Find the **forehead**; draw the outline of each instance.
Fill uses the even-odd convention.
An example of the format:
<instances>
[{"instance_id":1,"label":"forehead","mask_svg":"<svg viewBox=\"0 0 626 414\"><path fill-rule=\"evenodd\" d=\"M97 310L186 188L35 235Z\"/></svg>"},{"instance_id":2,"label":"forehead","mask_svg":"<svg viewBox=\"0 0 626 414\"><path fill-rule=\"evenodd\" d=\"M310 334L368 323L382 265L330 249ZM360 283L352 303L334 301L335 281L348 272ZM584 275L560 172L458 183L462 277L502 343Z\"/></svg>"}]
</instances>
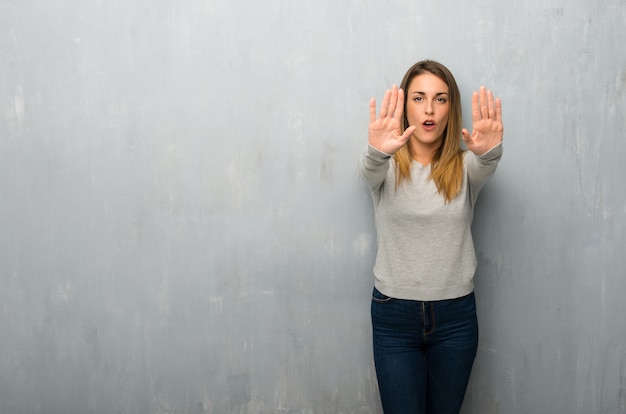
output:
<instances>
[{"instance_id":1,"label":"forehead","mask_svg":"<svg viewBox=\"0 0 626 414\"><path fill-rule=\"evenodd\" d=\"M408 93L416 92L433 93L449 93L449 89L447 84L443 80L437 76L431 73L422 73L412 78L407 89L408 89Z\"/></svg>"}]
</instances>

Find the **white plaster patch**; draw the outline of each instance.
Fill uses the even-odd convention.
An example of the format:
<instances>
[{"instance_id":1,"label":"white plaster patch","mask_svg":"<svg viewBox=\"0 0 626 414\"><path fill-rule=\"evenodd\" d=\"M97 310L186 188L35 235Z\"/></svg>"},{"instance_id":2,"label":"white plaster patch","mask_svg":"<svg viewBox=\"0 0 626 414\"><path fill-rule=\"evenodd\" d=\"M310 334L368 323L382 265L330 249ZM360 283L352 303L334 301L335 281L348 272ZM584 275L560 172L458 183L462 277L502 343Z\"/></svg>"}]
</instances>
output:
<instances>
[{"instance_id":1,"label":"white plaster patch","mask_svg":"<svg viewBox=\"0 0 626 414\"><path fill-rule=\"evenodd\" d=\"M70 283L64 283L66 284L59 285L51 292L51 296L50 298L52 303L56 305L66 303L73 299L74 295L73 289Z\"/></svg>"},{"instance_id":2,"label":"white plaster patch","mask_svg":"<svg viewBox=\"0 0 626 414\"><path fill-rule=\"evenodd\" d=\"M211 312L216 314L221 315L223 311L223 298L220 296L211 296L207 299L209 299L209 303L211 306Z\"/></svg>"},{"instance_id":3,"label":"white plaster patch","mask_svg":"<svg viewBox=\"0 0 626 414\"><path fill-rule=\"evenodd\" d=\"M371 234L367 233L362 233L358 235L353 241L352 246L353 252L356 257L363 257L369 255L371 251L372 239Z\"/></svg>"},{"instance_id":4,"label":"white plaster patch","mask_svg":"<svg viewBox=\"0 0 626 414\"><path fill-rule=\"evenodd\" d=\"M11 124L16 135L20 135L23 129L23 125L25 116L25 102L23 89L22 85L17 85L15 93L13 100L13 104L7 109L6 113L6 117L10 126Z\"/></svg>"},{"instance_id":5,"label":"white plaster patch","mask_svg":"<svg viewBox=\"0 0 626 414\"><path fill-rule=\"evenodd\" d=\"M329 256L334 257L341 255L341 247L336 244L334 234L331 233L331 235L324 245L324 249Z\"/></svg>"}]
</instances>

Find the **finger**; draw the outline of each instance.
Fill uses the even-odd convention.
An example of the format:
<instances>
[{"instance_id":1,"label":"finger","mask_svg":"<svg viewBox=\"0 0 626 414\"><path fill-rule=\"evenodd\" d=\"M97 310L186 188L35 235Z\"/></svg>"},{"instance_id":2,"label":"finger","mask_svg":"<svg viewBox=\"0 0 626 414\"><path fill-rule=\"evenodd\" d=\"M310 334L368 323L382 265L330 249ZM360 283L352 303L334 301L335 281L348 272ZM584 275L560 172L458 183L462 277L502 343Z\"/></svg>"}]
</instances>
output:
<instances>
[{"instance_id":1,"label":"finger","mask_svg":"<svg viewBox=\"0 0 626 414\"><path fill-rule=\"evenodd\" d=\"M479 91L480 95L480 113L482 117L482 119L488 118L489 114L489 110L487 96L486 88L483 86L481 86Z\"/></svg>"},{"instance_id":2,"label":"finger","mask_svg":"<svg viewBox=\"0 0 626 414\"><path fill-rule=\"evenodd\" d=\"M397 102L396 106L395 117L397 120L401 120L402 118L404 106L404 93L403 89L399 89L398 93Z\"/></svg>"},{"instance_id":3,"label":"finger","mask_svg":"<svg viewBox=\"0 0 626 414\"><path fill-rule=\"evenodd\" d=\"M490 119L495 119L496 115L493 94L491 90L487 90L488 108L488 114Z\"/></svg>"},{"instance_id":4,"label":"finger","mask_svg":"<svg viewBox=\"0 0 626 414\"><path fill-rule=\"evenodd\" d=\"M478 98L478 94L477 92L473 92L472 97L472 118L473 122L477 122L481 120L480 113L479 102Z\"/></svg>"},{"instance_id":5,"label":"finger","mask_svg":"<svg viewBox=\"0 0 626 414\"><path fill-rule=\"evenodd\" d=\"M394 117L397 106L398 96L398 89L395 83L392 87L391 92L389 105L388 112L388 116L390 117Z\"/></svg>"},{"instance_id":6,"label":"finger","mask_svg":"<svg viewBox=\"0 0 626 414\"><path fill-rule=\"evenodd\" d=\"M402 139L406 141L407 140L409 139L416 129L416 126L409 126L404 132L402 136Z\"/></svg>"},{"instance_id":7,"label":"finger","mask_svg":"<svg viewBox=\"0 0 626 414\"><path fill-rule=\"evenodd\" d=\"M387 116L391 92L390 90L387 90L384 95L381 107L380 116L380 118L383 118Z\"/></svg>"},{"instance_id":8,"label":"finger","mask_svg":"<svg viewBox=\"0 0 626 414\"><path fill-rule=\"evenodd\" d=\"M495 119L499 122L502 122L502 113L501 102L500 98L496 98L495 105L495 111L496 115Z\"/></svg>"},{"instance_id":9,"label":"finger","mask_svg":"<svg viewBox=\"0 0 626 414\"><path fill-rule=\"evenodd\" d=\"M370 112L370 123L375 122L376 118L376 105L375 98L371 97L369 106Z\"/></svg>"}]
</instances>

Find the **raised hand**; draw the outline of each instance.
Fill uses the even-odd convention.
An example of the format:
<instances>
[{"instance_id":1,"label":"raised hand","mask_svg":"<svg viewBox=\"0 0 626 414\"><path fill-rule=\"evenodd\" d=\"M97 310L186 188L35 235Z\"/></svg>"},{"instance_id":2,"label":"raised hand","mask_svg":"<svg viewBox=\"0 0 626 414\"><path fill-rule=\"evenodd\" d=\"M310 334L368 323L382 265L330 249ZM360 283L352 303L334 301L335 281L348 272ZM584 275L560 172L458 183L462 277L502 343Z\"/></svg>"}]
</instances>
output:
<instances>
[{"instance_id":1,"label":"raised hand","mask_svg":"<svg viewBox=\"0 0 626 414\"><path fill-rule=\"evenodd\" d=\"M471 135L467 129L462 130L463 139L468 149L478 156L482 155L501 142L503 138L503 128L501 102L499 98L494 99L492 92L481 85L479 92L474 92L472 98L472 131Z\"/></svg>"},{"instance_id":2,"label":"raised hand","mask_svg":"<svg viewBox=\"0 0 626 414\"><path fill-rule=\"evenodd\" d=\"M401 130L401 123L404 106L404 91L393 84L391 90L386 90L383 100L378 118L376 116L376 103L374 97L370 101L370 117L368 141L371 146L387 154L393 154L406 143L416 127L412 126L408 127L403 133Z\"/></svg>"}]
</instances>

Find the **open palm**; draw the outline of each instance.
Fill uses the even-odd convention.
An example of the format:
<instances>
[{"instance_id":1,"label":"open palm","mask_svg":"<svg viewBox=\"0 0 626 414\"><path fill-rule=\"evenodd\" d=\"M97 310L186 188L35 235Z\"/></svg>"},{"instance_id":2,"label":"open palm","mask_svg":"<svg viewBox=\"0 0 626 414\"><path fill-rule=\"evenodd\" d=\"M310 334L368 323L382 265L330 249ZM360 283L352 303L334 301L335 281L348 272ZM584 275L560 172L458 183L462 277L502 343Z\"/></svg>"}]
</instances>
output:
<instances>
[{"instance_id":1,"label":"open palm","mask_svg":"<svg viewBox=\"0 0 626 414\"><path fill-rule=\"evenodd\" d=\"M404 91L393 84L391 90L387 90L384 96L379 116L376 116L376 103L373 97L370 101L370 117L368 141L371 146L387 154L393 154L405 144L415 129L414 125L401 132L401 122L404 106Z\"/></svg>"},{"instance_id":2,"label":"open palm","mask_svg":"<svg viewBox=\"0 0 626 414\"><path fill-rule=\"evenodd\" d=\"M467 129L462 130L463 139L468 149L479 156L485 153L495 146L502 142L503 136L503 128L501 102L499 98L494 100L492 92L481 85L479 92L473 92L472 101L472 131L471 135Z\"/></svg>"}]
</instances>

